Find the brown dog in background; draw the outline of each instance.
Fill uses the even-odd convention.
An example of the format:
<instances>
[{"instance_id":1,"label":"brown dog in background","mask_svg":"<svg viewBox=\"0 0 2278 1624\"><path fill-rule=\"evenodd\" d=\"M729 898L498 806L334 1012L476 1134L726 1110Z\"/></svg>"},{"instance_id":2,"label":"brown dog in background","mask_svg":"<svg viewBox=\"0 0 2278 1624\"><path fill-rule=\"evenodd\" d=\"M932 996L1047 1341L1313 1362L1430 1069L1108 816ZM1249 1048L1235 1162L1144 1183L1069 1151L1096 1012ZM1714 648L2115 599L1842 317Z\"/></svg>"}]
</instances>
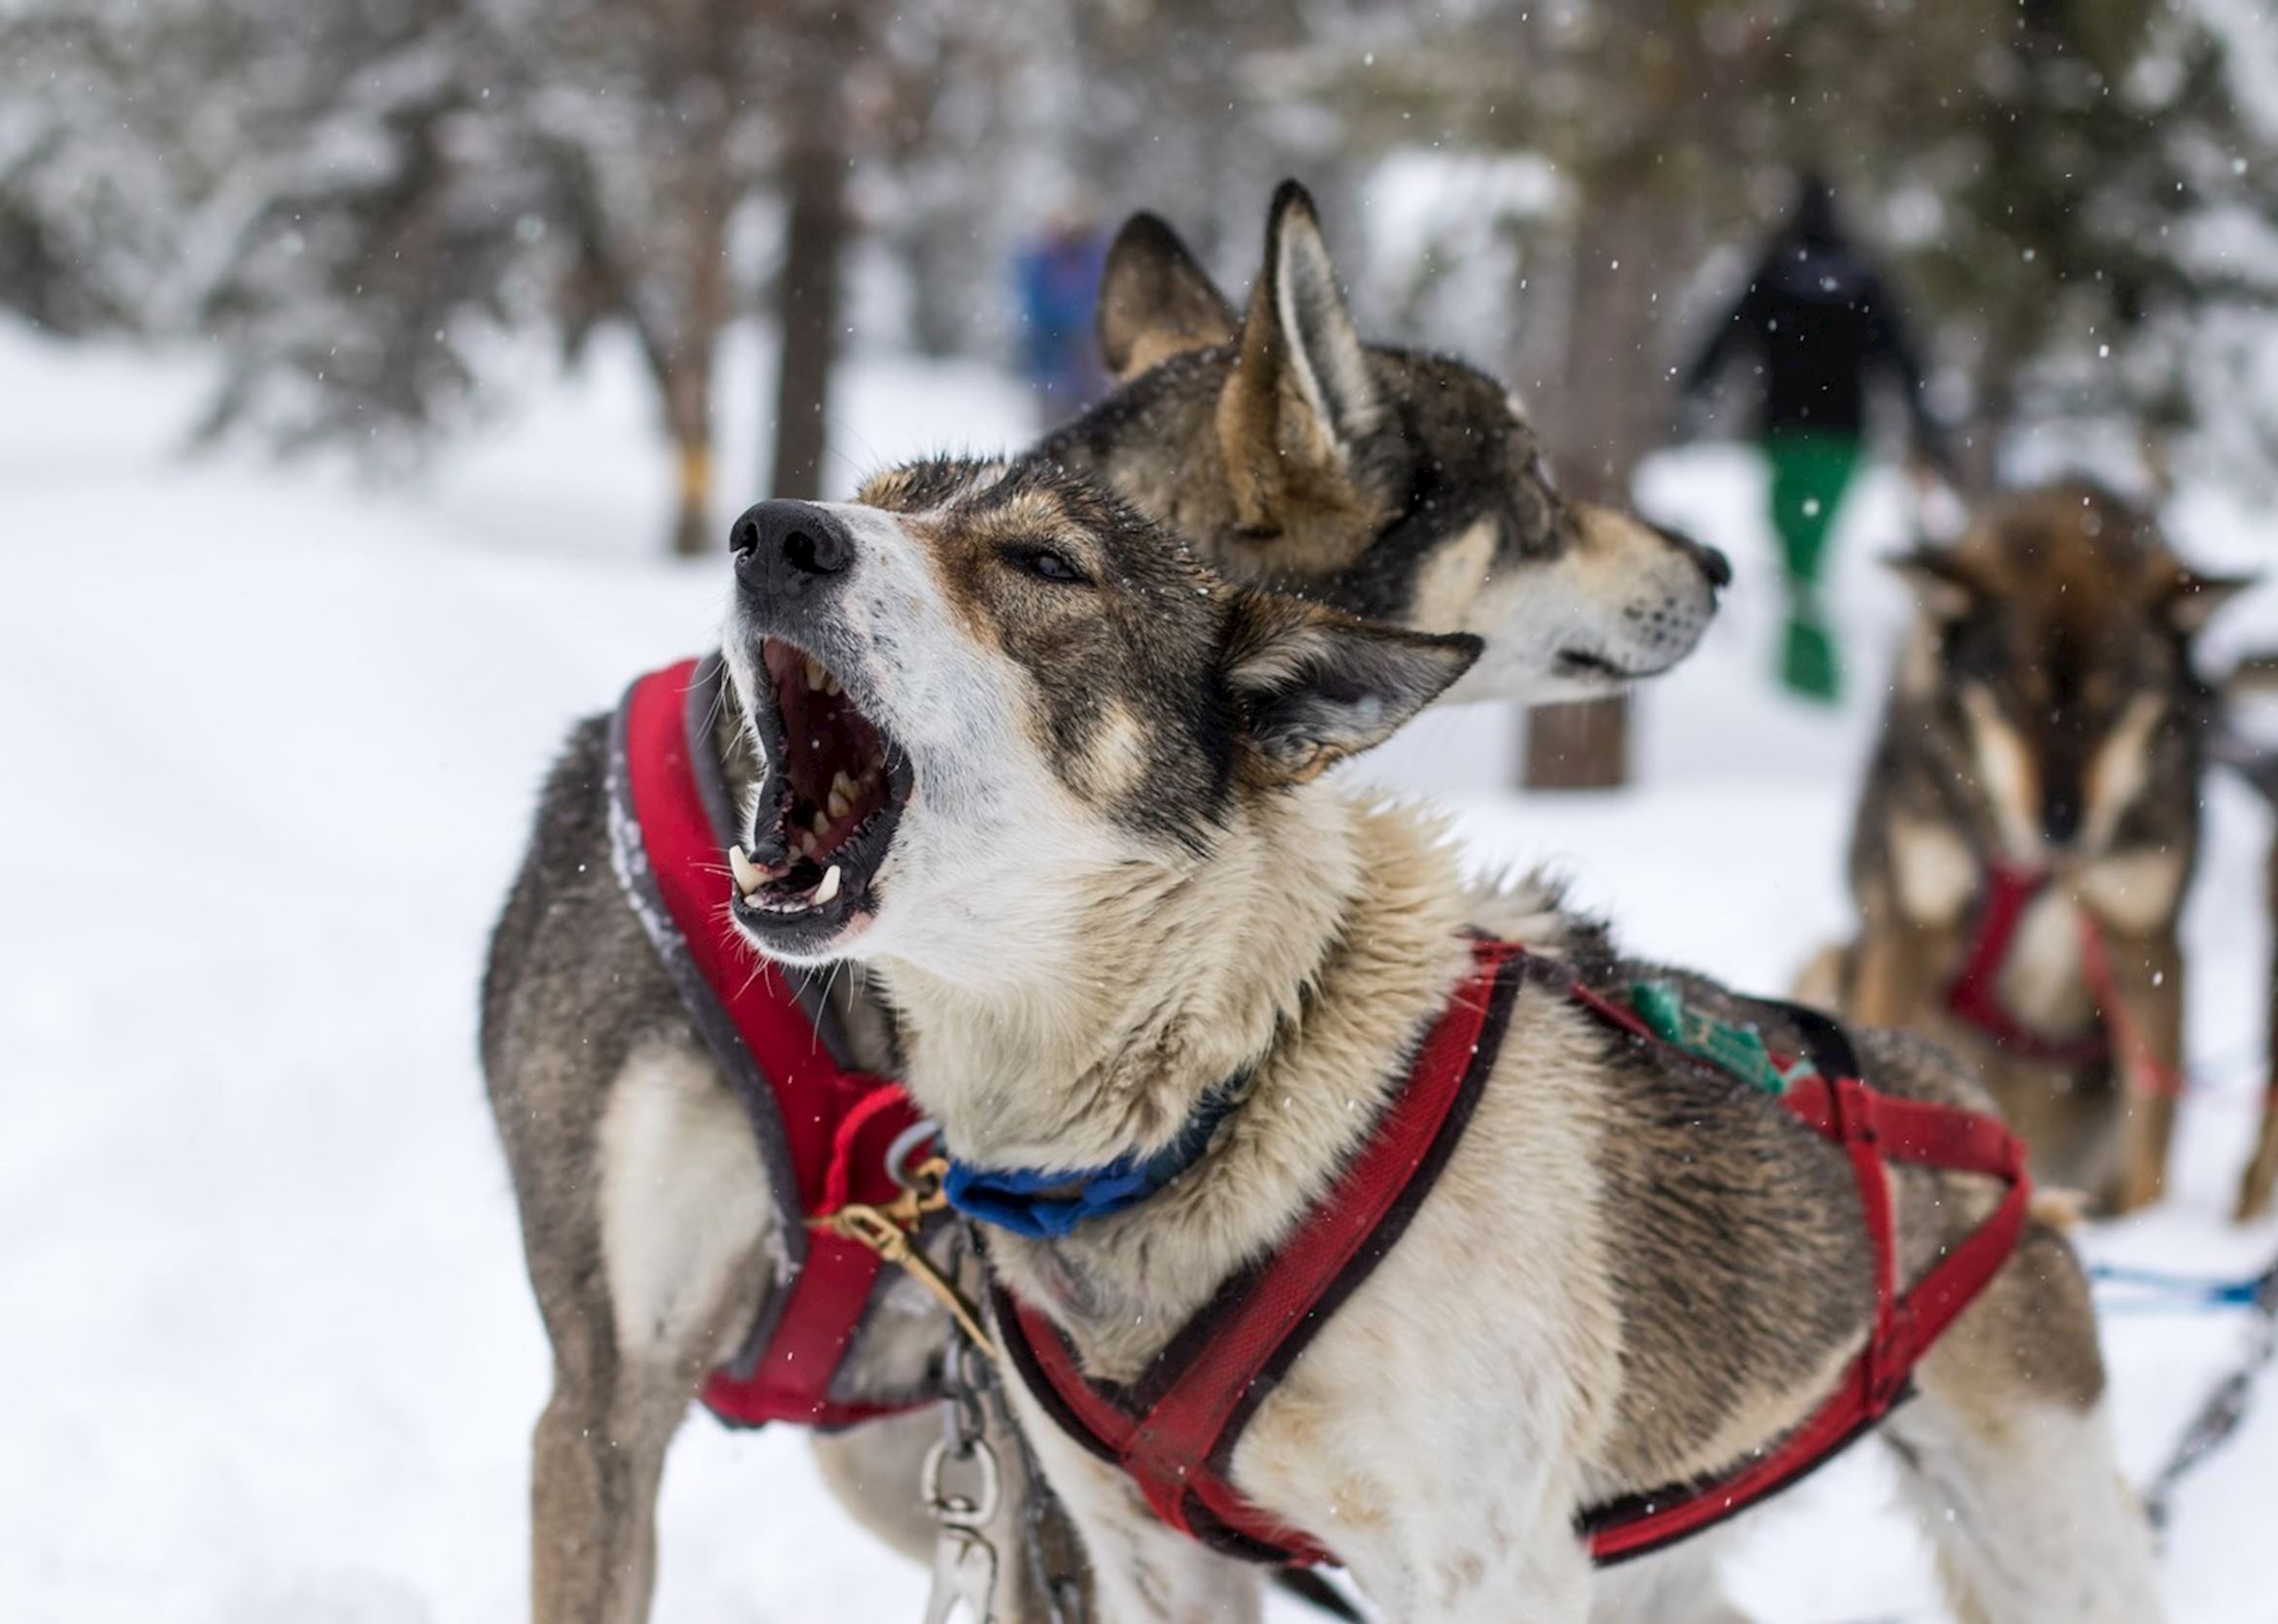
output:
<instances>
[{"instance_id":1,"label":"brown dog in background","mask_svg":"<svg viewBox=\"0 0 2278 1624\"><path fill-rule=\"evenodd\" d=\"M2240 732L2235 713L2251 702L2278 702L2278 650L2241 660L2226 682L2226 726L2218 732L2217 753L2278 810L2278 743L2261 742ZM2261 1216L2270 1208L2274 1188L2278 1188L2278 954L2274 954L2270 969L2269 1028L2270 1070L2256 1144L2245 1168L2234 1215L2242 1221ZM2265 874L2270 919L2278 928L2278 837L2274 837Z\"/></svg>"},{"instance_id":2,"label":"brown dog in background","mask_svg":"<svg viewBox=\"0 0 2278 1624\"><path fill-rule=\"evenodd\" d=\"M2159 1198L2182 1070L2184 967L2176 922L2199 843L2201 780L2215 695L2193 669L2190 644L2213 612L2246 582L2198 576L2176 558L2148 515L2095 485L2078 481L1999 496L1984 506L1956 544L1920 549L1898 562L1919 592L1922 611L1903 652L1856 816L1850 867L1862 926L1856 940L1815 964L1801 991L1863 1023L1910 1028L1968 1058L2034 1152L2036 1176L2081 1189L2123 1211Z\"/></svg>"}]
</instances>

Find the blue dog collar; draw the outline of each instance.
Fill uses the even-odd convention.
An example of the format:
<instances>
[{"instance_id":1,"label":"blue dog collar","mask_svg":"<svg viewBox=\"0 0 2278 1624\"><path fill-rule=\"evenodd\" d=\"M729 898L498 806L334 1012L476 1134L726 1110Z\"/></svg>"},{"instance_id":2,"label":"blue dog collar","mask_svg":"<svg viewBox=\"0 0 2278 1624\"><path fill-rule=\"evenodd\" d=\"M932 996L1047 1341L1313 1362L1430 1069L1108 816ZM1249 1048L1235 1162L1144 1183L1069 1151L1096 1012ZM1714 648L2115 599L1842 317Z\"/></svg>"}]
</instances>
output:
<instances>
[{"instance_id":1,"label":"blue dog collar","mask_svg":"<svg viewBox=\"0 0 2278 1624\"><path fill-rule=\"evenodd\" d=\"M1083 1222L1128 1209L1168 1185L1202 1158L1226 1116L1246 1095L1250 1075L1245 1071L1208 1091L1171 1144L1145 1157L1134 1152L1105 1165L1068 1170L988 1169L953 1160L944 1180L943 1193L951 1206L973 1219L1030 1238L1046 1239L1066 1236Z\"/></svg>"}]
</instances>

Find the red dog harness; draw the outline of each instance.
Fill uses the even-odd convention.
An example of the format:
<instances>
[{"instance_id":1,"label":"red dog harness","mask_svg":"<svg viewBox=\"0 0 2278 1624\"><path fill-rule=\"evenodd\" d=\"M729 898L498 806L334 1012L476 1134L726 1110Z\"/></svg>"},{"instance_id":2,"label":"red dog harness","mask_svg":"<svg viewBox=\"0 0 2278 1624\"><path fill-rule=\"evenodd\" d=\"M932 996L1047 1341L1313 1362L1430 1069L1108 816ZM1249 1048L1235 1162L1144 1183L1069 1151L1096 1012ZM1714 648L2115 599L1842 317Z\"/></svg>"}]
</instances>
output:
<instances>
[{"instance_id":1,"label":"red dog harness","mask_svg":"<svg viewBox=\"0 0 2278 1624\"><path fill-rule=\"evenodd\" d=\"M901 1192L892 1158L912 1153L919 1117L898 1083L842 1066L826 1009L805 978L762 958L731 924L723 860L733 827L710 731L723 672L716 656L653 672L632 683L614 720L609 761L612 856L618 877L708 1047L748 1112L779 1212L780 1275L738 1359L708 1376L701 1400L724 1422L755 1426L774 1419L833 1428L911 1407L937 1395L917 1392L892 1403L848 1403L833 1397L832 1381L883 1285L876 1251L807 1224L853 1201L886 1205Z\"/></svg>"},{"instance_id":2,"label":"red dog harness","mask_svg":"<svg viewBox=\"0 0 2278 1624\"><path fill-rule=\"evenodd\" d=\"M2083 971L2095 1006L2095 1020L2086 1032L2071 1038L2052 1037L2027 1026L2008 1009L1999 996L1999 980L2025 912L2055 881L2051 873L1996 863L1989 865L1986 896L1979 909L1965 965L1947 992L1948 1009L1998 1048L2027 1061L2054 1066L2078 1067L2092 1065L2119 1050L2126 1059L2128 1085L2154 1097L2172 1097L2182 1092L2182 1077L2157 1058L2131 1030L2111 967L2108 948L2094 915L2085 907L2076 907Z\"/></svg>"},{"instance_id":3,"label":"red dog harness","mask_svg":"<svg viewBox=\"0 0 2278 1624\"><path fill-rule=\"evenodd\" d=\"M1638 1040L1669 1050L1690 1065L1716 1064L1658 1035L1635 1010L1585 988L1571 974L1506 942L1478 942L1474 966L1429 1032L1410 1074L1338 1182L1275 1252L1235 1275L1130 1386L1091 1381L1063 1333L1038 1310L998 1290L998 1318L1004 1345L1038 1401L1080 1444L1128 1472L1161 1519L1227 1553L1269 1563L1314 1563L1333 1559L1319 1542L1267 1515L1226 1478L1239 1436L1321 1326L1391 1248L1451 1155L1493 1066L1519 986L1528 972L1558 977L1566 996ZM1780 1491L1838 1453L1911 1393L1911 1369L2009 1257L2023 1228L2029 1199L2023 1146L1997 1118L1951 1106L1884 1096L1864 1084L1839 1027L1811 1011L1785 1006L1814 1049L1809 1066L1770 1058L1787 1081L1779 1100L1803 1126L1842 1146L1852 1162L1874 1256L1875 1309L1867 1344L1819 1406L1771 1450L1719 1475L1587 1509L1578 1521L1596 1563L1613 1564L1675 1542ZM1887 1165L1892 1161L1987 1175L2009 1186L1994 1212L1908 1290L1901 1293Z\"/></svg>"}]
</instances>

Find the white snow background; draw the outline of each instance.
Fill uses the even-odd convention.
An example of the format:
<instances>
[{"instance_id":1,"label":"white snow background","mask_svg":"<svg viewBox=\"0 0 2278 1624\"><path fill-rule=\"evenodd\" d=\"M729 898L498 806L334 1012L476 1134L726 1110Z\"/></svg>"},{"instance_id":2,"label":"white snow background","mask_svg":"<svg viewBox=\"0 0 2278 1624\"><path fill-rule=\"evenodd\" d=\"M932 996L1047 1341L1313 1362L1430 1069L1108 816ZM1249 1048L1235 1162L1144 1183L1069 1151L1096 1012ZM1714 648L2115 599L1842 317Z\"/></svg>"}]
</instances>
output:
<instances>
[{"instance_id":1,"label":"white snow background","mask_svg":"<svg viewBox=\"0 0 2278 1624\"><path fill-rule=\"evenodd\" d=\"M474 1057L475 992L484 947L551 750L574 716L609 706L630 675L704 645L724 596L724 562L657 562L668 475L630 360L610 355L411 489L178 449L204 380L198 366L0 332L0 1620L61 1624L458 1624L524 1613L527 1445L549 1371ZM1505 794L1516 732L1501 710L1432 715L1363 765L1365 777L1448 795L1481 863L1550 862L1632 946L1770 992L1845 921L1840 863L1852 792L1902 596L1871 561L1903 539L1896 484L1872 482L1845 519L1840 600L1864 669L1839 714L1800 711L1763 680L1773 623L1759 473L1740 451L1665 457L1647 471L1647 504L1733 552L1741 578L1705 648L1640 703L1638 788L1620 795L1547 798ZM924 1576L867 1540L826 1497L796 1434L729 1435L699 1415L683 1432L665 1477L657 1618L664 1624L917 1617ZM2222 1219L2263 1079L2265 809L2220 779L2188 922L2194 1070L2172 1199L2160 1210L2088 1237L2095 1256L2216 1273L2242 1271L2278 1248L2278 1225L2239 1232ZM1730 1575L1738 1597L1771 1624L1940 1616L1925 1556L1870 1447L1759 1513ZM2234 1442L2187 1482L2162 1566L2175 1619L2242 1624L2278 1620L2278 1370ZM994 372L858 353L837 414L841 491L874 463L945 445L993 450L1030 436L1025 396ZM2120 1448L2131 1472L2148 1472L2242 1344L2235 1313L2108 1317ZM2182 545L2209 566L2268 561L2267 516L2199 491L2172 512ZM721 397L756 403L764 355L742 343ZM2235 613L2229 644L2278 626L2269 592ZM728 446L758 446L756 406L729 412Z\"/></svg>"}]
</instances>

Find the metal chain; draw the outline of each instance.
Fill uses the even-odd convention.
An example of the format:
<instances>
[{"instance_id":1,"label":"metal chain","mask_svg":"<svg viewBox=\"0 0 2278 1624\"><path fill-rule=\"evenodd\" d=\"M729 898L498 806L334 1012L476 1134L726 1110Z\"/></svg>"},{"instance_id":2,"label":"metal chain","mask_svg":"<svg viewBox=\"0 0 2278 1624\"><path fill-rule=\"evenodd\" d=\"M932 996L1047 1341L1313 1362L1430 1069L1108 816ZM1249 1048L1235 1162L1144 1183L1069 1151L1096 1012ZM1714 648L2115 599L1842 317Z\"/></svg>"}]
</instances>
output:
<instances>
[{"instance_id":1,"label":"metal chain","mask_svg":"<svg viewBox=\"0 0 2278 1624\"><path fill-rule=\"evenodd\" d=\"M1047 1624L1087 1624L1087 1604L1081 1554L1007 1404L990 1344L968 1336L952 1339L944 1374L944 1438L925 1457L920 1491L938 1531L927 1624L945 1624L962 1610L971 1624L994 1624L993 1597L999 1578L1000 1555L984 1527L1001 1509L1003 1470L990 1434L1014 1450L1021 1561L1027 1585L1041 1598ZM969 1225L959 1222L949 1236L946 1275L969 1287L985 1268Z\"/></svg>"},{"instance_id":2,"label":"metal chain","mask_svg":"<svg viewBox=\"0 0 2278 1624\"><path fill-rule=\"evenodd\" d=\"M944 1402L945 1437L926 1454L921 1472L922 1499L937 1529L935 1567L925 1624L943 1624L960 1615L972 1624L991 1624L999 1556L984 1528L998 1512L1002 1495L1002 1474L998 1456L986 1437L987 1414L979 1382L987 1377L990 1361L970 1342L960 1336L952 1342L947 1373L948 1394ZM950 1487L952 1475L962 1487Z\"/></svg>"}]
</instances>

